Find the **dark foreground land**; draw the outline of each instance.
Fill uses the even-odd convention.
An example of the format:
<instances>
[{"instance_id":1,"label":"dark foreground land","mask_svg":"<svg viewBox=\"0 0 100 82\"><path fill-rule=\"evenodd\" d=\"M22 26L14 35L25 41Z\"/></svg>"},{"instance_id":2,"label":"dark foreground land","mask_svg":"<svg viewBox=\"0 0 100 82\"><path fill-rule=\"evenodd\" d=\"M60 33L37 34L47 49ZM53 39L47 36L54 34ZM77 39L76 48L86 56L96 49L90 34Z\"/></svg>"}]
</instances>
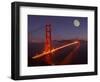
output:
<instances>
[{"instance_id":1,"label":"dark foreground land","mask_svg":"<svg viewBox=\"0 0 100 82\"><path fill-rule=\"evenodd\" d=\"M89 63L87 61L88 57L87 59L88 56L87 51L87 41L82 40L78 40L80 41L80 44L78 48L77 45L73 45L59 50L55 52L52 54L51 55L51 59L52 57L51 62L52 60L52 65L74 65L81 64L85 64ZM46 66L51 64L46 63L45 58L45 56L42 57L37 59L33 59L31 58L37 54L41 54L43 52L44 48L44 43L28 43L28 66ZM68 40L56 41L57 40L53 41L53 48L56 48L63 45L67 43L70 43L74 41L72 40Z\"/></svg>"}]
</instances>

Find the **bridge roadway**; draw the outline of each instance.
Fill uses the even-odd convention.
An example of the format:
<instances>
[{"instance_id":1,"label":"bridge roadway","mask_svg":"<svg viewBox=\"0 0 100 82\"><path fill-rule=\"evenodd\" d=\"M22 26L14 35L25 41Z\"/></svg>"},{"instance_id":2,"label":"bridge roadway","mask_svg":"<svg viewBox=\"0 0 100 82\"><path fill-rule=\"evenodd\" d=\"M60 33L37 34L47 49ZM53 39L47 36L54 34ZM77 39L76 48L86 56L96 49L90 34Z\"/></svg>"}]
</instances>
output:
<instances>
[{"instance_id":1,"label":"bridge roadway","mask_svg":"<svg viewBox=\"0 0 100 82\"><path fill-rule=\"evenodd\" d=\"M77 44L81 43L78 41L74 41L74 42L67 44L64 45L57 48L50 50L52 51L45 52L45 51L42 53L32 57L32 59L36 59L48 54L55 52L63 48Z\"/></svg>"}]
</instances>

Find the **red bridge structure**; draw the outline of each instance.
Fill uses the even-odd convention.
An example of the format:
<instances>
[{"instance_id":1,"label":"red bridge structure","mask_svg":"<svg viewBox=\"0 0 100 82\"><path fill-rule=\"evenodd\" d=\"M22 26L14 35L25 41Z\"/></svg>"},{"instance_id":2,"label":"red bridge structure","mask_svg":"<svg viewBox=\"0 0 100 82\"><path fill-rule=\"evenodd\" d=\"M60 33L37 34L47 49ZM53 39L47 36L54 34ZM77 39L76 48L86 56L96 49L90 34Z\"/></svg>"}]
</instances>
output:
<instances>
[{"instance_id":1,"label":"red bridge structure","mask_svg":"<svg viewBox=\"0 0 100 82\"><path fill-rule=\"evenodd\" d=\"M51 52L52 48L52 44L51 35L51 24L47 24L46 27L45 31L46 29L45 33L46 31L45 35L46 34L45 38L46 36L45 41L45 48L44 53L49 52ZM52 64L52 56L51 58L52 53L50 53L45 56L45 60L48 64Z\"/></svg>"},{"instance_id":2,"label":"red bridge structure","mask_svg":"<svg viewBox=\"0 0 100 82\"><path fill-rule=\"evenodd\" d=\"M67 57L65 57L64 61L63 60L61 64L67 63L68 62L68 64L73 55L73 54L79 47L80 46L80 41L79 40L76 40L74 42L71 42L71 43L67 43L68 44L62 45L62 46L56 48L53 48L53 46L52 46L52 36L51 36L52 34L51 34L52 33L51 24L46 24L46 26L45 26L45 47L44 47L44 51L41 54L38 54L32 57L34 59L40 58L43 57L45 62L46 62L47 64L52 65L52 64L55 64L53 63L52 56L54 55L53 52L59 51L58 50L65 48L65 47L72 46L72 45L77 45L76 48ZM66 60L66 59L68 59ZM68 61L67 60L68 60ZM67 61L67 62L66 61Z\"/></svg>"}]
</instances>

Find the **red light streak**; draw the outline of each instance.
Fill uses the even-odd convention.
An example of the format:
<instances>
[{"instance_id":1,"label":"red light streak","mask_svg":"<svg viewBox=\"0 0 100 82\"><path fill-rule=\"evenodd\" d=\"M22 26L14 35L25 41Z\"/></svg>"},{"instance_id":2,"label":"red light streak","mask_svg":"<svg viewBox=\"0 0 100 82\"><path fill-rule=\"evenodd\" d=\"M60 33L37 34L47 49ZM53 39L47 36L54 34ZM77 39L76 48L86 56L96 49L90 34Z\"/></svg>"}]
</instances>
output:
<instances>
[{"instance_id":1,"label":"red light streak","mask_svg":"<svg viewBox=\"0 0 100 82\"><path fill-rule=\"evenodd\" d=\"M75 44L79 44L81 42L77 41L74 41L74 42L67 44L57 48L51 50L46 52L44 50L44 52L33 57L31 58L36 59L49 54L57 51L61 49Z\"/></svg>"},{"instance_id":2,"label":"red light streak","mask_svg":"<svg viewBox=\"0 0 100 82\"><path fill-rule=\"evenodd\" d=\"M66 64L70 64L73 60L73 58L74 60L77 54L78 49L79 51L80 44L81 43L79 43L74 50L67 55L62 62L58 63L59 64L65 65Z\"/></svg>"}]
</instances>

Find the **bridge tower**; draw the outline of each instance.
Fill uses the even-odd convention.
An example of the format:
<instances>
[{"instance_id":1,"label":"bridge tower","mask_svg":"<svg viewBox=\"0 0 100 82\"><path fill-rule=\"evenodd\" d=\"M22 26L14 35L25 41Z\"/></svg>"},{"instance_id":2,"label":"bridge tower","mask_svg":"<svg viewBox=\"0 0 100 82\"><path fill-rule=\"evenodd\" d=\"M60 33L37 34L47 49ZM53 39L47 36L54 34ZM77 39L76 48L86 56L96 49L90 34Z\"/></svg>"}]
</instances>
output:
<instances>
[{"instance_id":1,"label":"bridge tower","mask_svg":"<svg viewBox=\"0 0 100 82\"><path fill-rule=\"evenodd\" d=\"M46 52L51 51L52 47L51 32L51 24L46 24L45 33L45 47L44 51ZM51 55L52 53L45 55L45 60L48 64L52 64L51 59Z\"/></svg>"}]
</instances>

